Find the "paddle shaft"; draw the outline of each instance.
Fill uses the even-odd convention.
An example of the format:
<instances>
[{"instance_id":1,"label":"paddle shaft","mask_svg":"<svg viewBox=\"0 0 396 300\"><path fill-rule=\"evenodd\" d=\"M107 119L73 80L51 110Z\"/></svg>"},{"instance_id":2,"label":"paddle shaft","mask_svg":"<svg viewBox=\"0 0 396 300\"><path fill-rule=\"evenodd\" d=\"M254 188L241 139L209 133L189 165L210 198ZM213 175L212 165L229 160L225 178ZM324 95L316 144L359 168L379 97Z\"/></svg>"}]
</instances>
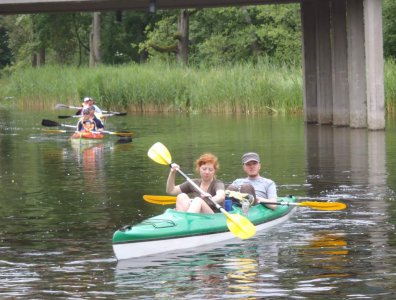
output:
<instances>
[{"instance_id":1,"label":"paddle shaft","mask_svg":"<svg viewBox=\"0 0 396 300\"><path fill-rule=\"evenodd\" d=\"M72 131L66 130L62 130L58 129L60 130L44 130L47 132L62 133L77 133L80 131ZM90 131L90 133L98 134L102 134L104 132L98 131ZM74 128L76 127L74 126L73 126Z\"/></svg>"},{"instance_id":2,"label":"paddle shaft","mask_svg":"<svg viewBox=\"0 0 396 300\"><path fill-rule=\"evenodd\" d=\"M43 121L42 119L42 125L45 126L54 127L59 126L63 127L74 128L76 129L76 126L72 125L64 124L49 120L44 119ZM99 132L106 134L115 135L123 137L128 137L132 136L133 133L131 132L115 132L103 130Z\"/></svg>"},{"instance_id":3,"label":"paddle shaft","mask_svg":"<svg viewBox=\"0 0 396 300\"><path fill-rule=\"evenodd\" d=\"M120 116L123 116L127 114L125 113L104 113L106 114L102 114L101 117ZM57 117L61 119L72 118L79 118L82 116L80 115L60 115Z\"/></svg>"},{"instance_id":4,"label":"paddle shaft","mask_svg":"<svg viewBox=\"0 0 396 300\"><path fill-rule=\"evenodd\" d=\"M283 200L275 202L269 202L269 204L279 205L292 206L298 206L309 207L316 210L342 210L346 208L346 206L344 203L336 202L291 202ZM176 204L176 196L171 196L151 195L143 195L143 199L151 203L163 205ZM265 202L260 204L266 204Z\"/></svg>"},{"instance_id":5,"label":"paddle shaft","mask_svg":"<svg viewBox=\"0 0 396 300\"><path fill-rule=\"evenodd\" d=\"M276 201L272 202L269 202L265 201L267 202L263 202L260 204L265 204L278 205L295 206L300 206L300 203L296 202L289 202L285 201L275 202Z\"/></svg>"},{"instance_id":6,"label":"paddle shaft","mask_svg":"<svg viewBox=\"0 0 396 300\"><path fill-rule=\"evenodd\" d=\"M147 200L151 200L153 199L159 203L163 202L172 204L176 202L176 196L166 196L148 195L144 195L143 199L144 198L147 202ZM293 206L299 206L299 203L289 202L284 201L281 201L277 202L266 202L261 204L265 204L282 205ZM184 173L180 171L182 176L188 180L196 189L202 193L203 192L193 181L186 177Z\"/></svg>"},{"instance_id":7,"label":"paddle shaft","mask_svg":"<svg viewBox=\"0 0 396 300\"><path fill-rule=\"evenodd\" d=\"M60 104L60 105L57 106L62 107L74 109L78 109L80 110L84 108L82 107L72 106ZM103 113L116 114L125 114L123 113L110 111L102 110Z\"/></svg>"}]
</instances>

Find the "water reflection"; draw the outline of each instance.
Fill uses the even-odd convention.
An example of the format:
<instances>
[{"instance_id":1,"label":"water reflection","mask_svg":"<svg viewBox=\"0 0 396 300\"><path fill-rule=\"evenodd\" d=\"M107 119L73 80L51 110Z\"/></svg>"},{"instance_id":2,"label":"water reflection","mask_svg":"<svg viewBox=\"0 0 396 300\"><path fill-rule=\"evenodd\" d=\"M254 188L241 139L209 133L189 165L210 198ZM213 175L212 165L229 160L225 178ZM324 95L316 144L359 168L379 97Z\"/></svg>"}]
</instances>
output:
<instances>
[{"instance_id":1,"label":"water reflection","mask_svg":"<svg viewBox=\"0 0 396 300\"><path fill-rule=\"evenodd\" d=\"M387 236L378 237L378 226L387 228L390 217L389 200L392 193L387 184L386 133L382 131L369 131L361 129L342 128L327 126L306 125L305 138L307 152L306 157L308 176L308 181L312 187L307 194L311 196L320 195L327 199L334 200L342 199L348 203L349 209L347 213L340 216L339 223L334 232L330 233L319 233L320 237L319 242L313 242L306 248L300 249L302 255L307 256L318 255L318 257L308 259L315 262L313 274L318 275L311 279L314 281L318 278L343 278L354 277L358 274L363 275L368 270L378 272L375 261L357 261L356 252L350 257L350 249L363 252L367 249L374 249L378 256L386 257L390 250L389 246L390 242ZM347 228L347 232L340 230L341 226ZM368 291L356 289L356 293ZM324 244L322 238L326 239ZM329 248L329 244L334 248Z\"/></svg>"},{"instance_id":2,"label":"water reflection","mask_svg":"<svg viewBox=\"0 0 396 300\"><path fill-rule=\"evenodd\" d=\"M103 142L93 144L89 144L79 143L72 142L71 144L76 162L83 168L82 172L84 177L84 182L80 183L86 188L85 193L105 193L105 186L106 181L104 169L104 152L105 146Z\"/></svg>"},{"instance_id":3,"label":"water reflection","mask_svg":"<svg viewBox=\"0 0 396 300\"><path fill-rule=\"evenodd\" d=\"M65 136L43 135L40 123L41 118L56 118L57 112L18 112L14 110L6 113L0 123L0 257L0 293L4 298L43 299L50 297L88 299L172 299L291 299L316 299L391 298L395 292L396 240L396 208L392 189L396 189L394 170L396 165L395 125L385 132L369 132L365 130L303 124L303 120L289 118L254 116L245 117L196 115L158 116L136 115L113 119L111 125L123 122L118 128L139 128L139 136L133 143L116 145L113 138L88 150L73 149ZM299 207L294 215L285 223L246 241L233 240L228 243L146 258L134 259L129 265L115 260L111 246L111 236L116 229L126 224L135 223L162 212L165 208L145 203L141 198L143 194L163 194L168 171L147 159L147 149L156 141L164 142L171 150L175 160L188 171L193 170L192 158L209 149L221 157L221 178L228 182L236 176L242 176L239 156L244 152L254 149L265 157L263 174L279 182L280 194L306 195L313 200L345 201L349 207L344 211L316 211L306 207Z\"/></svg>"},{"instance_id":4,"label":"water reflection","mask_svg":"<svg viewBox=\"0 0 396 300\"><path fill-rule=\"evenodd\" d=\"M156 256L117 262L116 281L118 289L130 288L139 294L139 284L135 279L139 278L144 281L149 278L151 283L149 287L143 287L150 290L150 294L158 297L162 295L161 291L169 289L166 298L174 297L179 298L187 294L193 299L216 299L220 297L234 299L247 299L260 293L265 294L274 293L275 289L270 286L260 264L264 265L267 258L263 257L267 249L259 249L256 243L250 241L241 249L242 242L236 240L236 243L224 245L219 248L213 248L209 250L201 249L192 250L185 254L177 253L169 253ZM277 249L272 248L267 257L272 257L277 254ZM263 250L262 258L259 254Z\"/></svg>"},{"instance_id":5,"label":"water reflection","mask_svg":"<svg viewBox=\"0 0 396 300\"><path fill-rule=\"evenodd\" d=\"M348 193L349 189L352 193L361 186L372 188L375 193L379 196L386 194L388 192L387 183L385 134L383 131L368 131L364 129L353 129L346 127L342 127L322 126L307 124L305 128L306 160L308 176L308 180L312 188L307 192L312 196L322 195L327 196L332 193L342 197L344 192Z\"/></svg>"},{"instance_id":6,"label":"water reflection","mask_svg":"<svg viewBox=\"0 0 396 300\"><path fill-rule=\"evenodd\" d=\"M246 257L240 258L231 258L225 260L225 267L228 269L227 278L229 282L229 290L227 294L232 295L237 295L256 294L257 287L255 283L259 282L259 261Z\"/></svg>"},{"instance_id":7,"label":"water reflection","mask_svg":"<svg viewBox=\"0 0 396 300\"><path fill-rule=\"evenodd\" d=\"M349 251L345 233L339 232L323 231L319 231L314 234L311 240L308 240L309 244L298 248L298 255L302 257L306 260L309 255L311 261L315 261L315 264L311 267L316 269L314 278L343 277L351 276L347 271L347 266L350 261L348 258Z\"/></svg>"}]
</instances>

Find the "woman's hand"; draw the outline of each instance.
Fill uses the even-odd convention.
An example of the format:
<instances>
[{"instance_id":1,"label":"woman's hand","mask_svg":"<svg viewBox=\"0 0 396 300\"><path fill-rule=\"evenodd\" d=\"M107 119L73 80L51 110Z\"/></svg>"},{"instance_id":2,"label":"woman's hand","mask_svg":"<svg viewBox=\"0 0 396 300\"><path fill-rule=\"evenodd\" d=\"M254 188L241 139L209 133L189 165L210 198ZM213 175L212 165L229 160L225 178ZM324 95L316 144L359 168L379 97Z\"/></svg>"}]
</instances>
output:
<instances>
[{"instance_id":1,"label":"woman's hand","mask_svg":"<svg viewBox=\"0 0 396 300\"><path fill-rule=\"evenodd\" d=\"M201 193L201 197L202 199L206 198L210 198L213 196L209 193L205 192L206 193Z\"/></svg>"},{"instance_id":2,"label":"woman's hand","mask_svg":"<svg viewBox=\"0 0 396 300\"><path fill-rule=\"evenodd\" d=\"M175 179L177 170L179 170L180 166L172 162L171 166L167 181L166 188L166 192L171 195L177 195L181 192L179 187L175 185Z\"/></svg>"},{"instance_id":3,"label":"woman's hand","mask_svg":"<svg viewBox=\"0 0 396 300\"><path fill-rule=\"evenodd\" d=\"M170 167L171 167L171 172L178 172L176 171L180 169L180 166L175 163L172 163Z\"/></svg>"}]
</instances>

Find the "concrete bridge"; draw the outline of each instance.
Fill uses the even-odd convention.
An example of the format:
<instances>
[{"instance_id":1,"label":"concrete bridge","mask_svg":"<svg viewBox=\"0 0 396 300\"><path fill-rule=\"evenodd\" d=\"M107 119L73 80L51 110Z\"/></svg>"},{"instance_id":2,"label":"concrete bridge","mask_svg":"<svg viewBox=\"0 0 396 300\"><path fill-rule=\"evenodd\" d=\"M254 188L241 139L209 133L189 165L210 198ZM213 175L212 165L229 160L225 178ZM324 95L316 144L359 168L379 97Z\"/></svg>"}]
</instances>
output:
<instances>
[{"instance_id":1,"label":"concrete bridge","mask_svg":"<svg viewBox=\"0 0 396 300\"><path fill-rule=\"evenodd\" d=\"M293 3L300 3L303 34L304 111L306 123L329 124L336 126L349 126L355 128L367 128L371 130L383 130L385 126L385 109L384 86L382 20L382 0L252 0L78 0L0 0L0 14L93 11L124 10L153 11L160 9L194 8Z\"/></svg>"}]
</instances>

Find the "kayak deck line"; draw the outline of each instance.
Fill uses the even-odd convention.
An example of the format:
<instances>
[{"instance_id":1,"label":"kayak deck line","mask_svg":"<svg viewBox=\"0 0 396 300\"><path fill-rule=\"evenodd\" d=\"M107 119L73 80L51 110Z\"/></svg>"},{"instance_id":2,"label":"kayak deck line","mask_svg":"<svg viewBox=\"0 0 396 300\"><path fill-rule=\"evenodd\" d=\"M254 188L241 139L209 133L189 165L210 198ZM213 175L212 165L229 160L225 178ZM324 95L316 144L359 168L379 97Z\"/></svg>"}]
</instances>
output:
<instances>
[{"instance_id":1,"label":"kayak deck line","mask_svg":"<svg viewBox=\"0 0 396 300\"><path fill-rule=\"evenodd\" d=\"M143 225L151 225L155 228L163 228L172 227L176 226L176 223L174 221L165 219L155 219L155 221L154 220L148 221L150 220L145 220L140 223ZM124 231L129 230L134 226L132 225L126 225L119 229L120 231ZM167 223L171 224L167 226L162 226L160 227L155 224L158 223L154 221L165 222L163 223Z\"/></svg>"}]
</instances>

